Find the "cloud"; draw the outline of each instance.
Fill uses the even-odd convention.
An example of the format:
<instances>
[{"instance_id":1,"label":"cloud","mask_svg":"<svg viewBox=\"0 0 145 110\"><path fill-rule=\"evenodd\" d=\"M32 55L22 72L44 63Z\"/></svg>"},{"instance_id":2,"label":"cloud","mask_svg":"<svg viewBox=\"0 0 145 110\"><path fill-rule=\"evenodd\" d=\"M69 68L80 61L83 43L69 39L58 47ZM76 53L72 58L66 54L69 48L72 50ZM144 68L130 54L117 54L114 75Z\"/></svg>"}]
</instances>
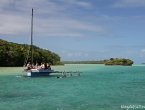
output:
<instances>
[{"instance_id":1,"label":"cloud","mask_svg":"<svg viewBox=\"0 0 145 110\"><path fill-rule=\"evenodd\" d=\"M82 56L82 53L75 53L75 56Z\"/></svg>"},{"instance_id":2,"label":"cloud","mask_svg":"<svg viewBox=\"0 0 145 110\"><path fill-rule=\"evenodd\" d=\"M128 58L136 62L139 58L144 58L145 56L145 49L141 49L143 50L140 49L144 47L142 46L118 46L117 45L109 47L104 50L89 50L85 51L81 50L83 51L75 50L63 50L62 53L59 54L64 61L67 60L101 60L113 58Z\"/></svg>"},{"instance_id":3,"label":"cloud","mask_svg":"<svg viewBox=\"0 0 145 110\"><path fill-rule=\"evenodd\" d=\"M0 8L3 7L7 6L13 2L15 0L1 0L0 3Z\"/></svg>"},{"instance_id":4,"label":"cloud","mask_svg":"<svg viewBox=\"0 0 145 110\"><path fill-rule=\"evenodd\" d=\"M64 50L62 50L62 53L66 53L66 51Z\"/></svg>"},{"instance_id":5,"label":"cloud","mask_svg":"<svg viewBox=\"0 0 145 110\"><path fill-rule=\"evenodd\" d=\"M77 0L66 0L68 1L64 0L59 0L62 1L64 3L65 3L70 6L71 4L71 6L74 5L81 6L85 8L89 8L93 6L92 5L90 2L86 2Z\"/></svg>"},{"instance_id":6,"label":"cloud","mask_svg":"<svg viewBox=\"0 0 145 110\"><path fill-rule=\"evenodd\" d=\"M144 7L145 5L145 0L120 0L116 1L113 5L113 7L122 8L126 8L127 7L131 8L138 7Z\"/></svg>"},{"instance_id":7,"label":"cloud","mask_svg":"<svg viewBox=\"0 0 145 110\"><path fill-rule=\"evenodd\" d=\"M145 56L145 49L142 49L140 54L140 58L144 58Z\"/></svg>"},{"instance_id":8,"label":"cloud","mask_svg":"<svg viewBox=\"0 0 145 110\"><path fill-rule=\"evenodd\" d=\"M88 57L90 55L87 53L83 56Z\"/></svg>"},{"instance_id":9,"label":"cloud","mask_svg":"<svg viewBox=\"0 0 145 110\"><path fill-rule=\"evenodd\" d=\"M73 9L77 9L79 8L76 8L80 6L84 8L93 6L88 2L81 2L77 0L68 0L70 1L59 0L59 2L53 2L49 0L23 0L19 1L11 0L7 0L4 2L5 1L0 1L0 11L1 9L0 19L4 22L0 22L0 34L11 34L18 35L24 33L28 33L30 32L31 10L32 6L34 9L34 34L40 36L58 36L56 37L63 36L71 37L75 36L76 37L89 36L84 33L84 31L90 33L102 33L106 30L105 29L104 27L95 23L90 20L81 19L73 18L69 13L71 9L72 13L74 11L67 6L72 6Z\"/></svg>"},{"instance_id":10,"label":"cloud","mask_svg":"<svg viewBox=\"0 0 145 110\"><path fill-rule=\"evenodd\" d=\"M36 18L35 21L37 24L34 24L34 29L35 29L37 34L42 33L48 36L86 36L83 32L83 31L94 32L100 32L104 30L102 27L98 26L95 25L89 22L85 22L70 18L66 17L61 17L59 18L56 17L52 18L47 18L49 19L41 18Z\"/></svg>"},{"instance_id":11,"label":"cloud","mask_svg":"<svg viewBox=\"0 0 145 110\"><path fill-rule=\"evenodd\" d=\"M1 21L2 21L4 22L0 22L0 34L18 34L27 33L30 29L30 21L27 19L23 20L24 18L23 14L22 16L20 16L14 13L10 14L1 14L0 17Z\"/></svg>"},{"instance_id":12,"label":"cloud","mask_svg":"<svg viewBox=\"0 0 145 110\"><path fill-rule=\"evenodd\" d=\"M145 49L142 49L141 52L145 52Z\"/></svg>"},{"instance_id":13,"label":"cloud","mask_svg":"<svg viewBox=\"0 0 145 110\"><path fill-rule=\"evenodd\" d=\"M62 59L64 55L65 59L67 55L67 58L80 59L84 59L90 55L84 51L79 52L75 50L76 51L70 51L62 50L60 53L60 54L62 57Z\"/></svg>"},{"instance_id":14,"label":"cloud","mask_svg":"<svg viewBox=\"0 0 145 110\"><path fill-rule=\"evenodd\" d=\"M68 57L72 57L73 55L73 53L68 53L68 55L67 53Z\"/></svg>"}]
</instances>

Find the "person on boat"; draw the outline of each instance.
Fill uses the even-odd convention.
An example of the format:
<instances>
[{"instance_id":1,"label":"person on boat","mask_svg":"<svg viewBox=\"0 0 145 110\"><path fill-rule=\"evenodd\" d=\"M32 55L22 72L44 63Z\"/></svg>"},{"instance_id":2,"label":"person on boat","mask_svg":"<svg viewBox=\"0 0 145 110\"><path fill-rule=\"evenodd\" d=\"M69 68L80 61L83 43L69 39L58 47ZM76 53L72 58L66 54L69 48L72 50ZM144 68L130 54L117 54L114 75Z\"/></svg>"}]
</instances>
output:
<instances>
[{"instance_id":1,"label":"person on boat","mask_svg":"<svg viewBox=\"0 0 145 110\"><path fill-rule=\"evenodd\" d=\"M40 69L44 69L45 67L43 63L41 63Z\"/></svg>"},{"instance_id":2,"label":"person on boat","mask_svg":"<svg viewBox=\"0 0 145 110\"><path fill-rule=\"evenodd\" d=\"M36 69L38 69L38 63L36 63L35 68Z\"/></svg>"},{"instance_id":3,"label":"person on boat","mask_svg":"<svg viewBox=\"0 0 145 110\"><path fill-rule=\"evenodd\" d=\"M29 61L26 67L26 70L30 70L31 69L31 65Z\"/></svg>"},{"instance_id":4,"label":"person on boat","mask_svg":"<svg viewBox=\"0 0 145 110\"><path fill-rule=\"evenodd\" d=\"M47 65L48 70L51 70L50 64L48 62Z\"/></svg>"},{"instance_id":5,"label":"person on boat","mask_svg":"<svg viewBox=\"0 0 145 110\"><path fill-rule=\"evenodd\" d=\"M46 70L47 69L48 69L47 63L44 64Z\"/></svg>"},{"instance_id":6,"label":"person on boat","mask_svg":"<svg viewBox=\"0 0 145 110\"><path fill-rule=\"evenodd\" d=\"M50 63L45 63L44 67L45 65L45 69L51 70L51 68L49 64Z\"/></svg>"},{"instance_id":7,"label":"person on boat","mask_svg":"<svg viewBox=\"0 0 145 110\"><path fill-rule=\"evenodd\" d=\"M33 62L32 67L32 69L35 69L35 66Z\"/></svg>"}]
</instances>

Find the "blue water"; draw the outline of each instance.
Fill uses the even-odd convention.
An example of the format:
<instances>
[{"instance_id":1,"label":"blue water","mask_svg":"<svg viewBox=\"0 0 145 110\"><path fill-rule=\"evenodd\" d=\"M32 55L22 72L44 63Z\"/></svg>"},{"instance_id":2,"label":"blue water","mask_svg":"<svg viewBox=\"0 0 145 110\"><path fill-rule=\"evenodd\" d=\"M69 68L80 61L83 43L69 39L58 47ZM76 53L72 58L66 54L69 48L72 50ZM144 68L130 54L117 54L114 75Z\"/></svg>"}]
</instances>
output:
<instances>
[{"instance_id":1,"label":"blue water","mask_svg":"<svg viewBox=\"0 0 145 110\"><path fill-rule=\"evenodd\" d=\"M86 64L82 65L77 64L69 65L62 66L52 66L52 69L57 70L64 71L82 71L81 76L77 76L75 72L71 78L68 73L67 78L55 78L61 75L60 73L56 73L52 74L48 77L42 77L28 78L24 77L18 78L17 75L22 75L25 73L21 73L22 68L18 67L0 68L0 110L120 110L122 104L127 106L132 105L140 105L145 106L145 65L121 66L113 66L95 65L97 64L91 65ZM126 110L128 109L123 109Z\"/></svg>"}]
</instances>

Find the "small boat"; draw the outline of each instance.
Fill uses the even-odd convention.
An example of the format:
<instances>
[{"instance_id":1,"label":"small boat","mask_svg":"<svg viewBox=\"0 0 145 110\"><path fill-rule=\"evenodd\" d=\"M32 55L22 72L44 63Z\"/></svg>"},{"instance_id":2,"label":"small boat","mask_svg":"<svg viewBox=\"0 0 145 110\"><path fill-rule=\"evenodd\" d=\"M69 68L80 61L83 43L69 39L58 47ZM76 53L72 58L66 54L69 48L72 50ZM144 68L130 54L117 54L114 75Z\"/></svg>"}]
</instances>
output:
<instances>
[{"instance_id":1,"label":"small boat","mask_svg":"<svg viewBox=\"0 0 145 110\"><path fill-rule=\"evenodd\" d=\"M54 70L44 69L34 69L26 70L25 68L24 72L27 72L27 76L31 77L36 76L47 76L51 74L49 73L54 73ZM33 10L32 8L32 13L31 26L31 64L33 64Z\"/></svg>"}]
</instances>

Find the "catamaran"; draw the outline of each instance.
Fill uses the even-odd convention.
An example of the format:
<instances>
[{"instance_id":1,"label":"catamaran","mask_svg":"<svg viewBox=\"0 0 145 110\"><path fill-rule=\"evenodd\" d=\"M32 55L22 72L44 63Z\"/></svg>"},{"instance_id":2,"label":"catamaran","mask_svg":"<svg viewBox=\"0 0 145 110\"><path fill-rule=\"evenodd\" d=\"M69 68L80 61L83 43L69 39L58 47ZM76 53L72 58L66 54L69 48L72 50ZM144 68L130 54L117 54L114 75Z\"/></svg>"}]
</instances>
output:
<instances>
[{"instance_id":1,"label":"catamaran","mask_svg":"<svg viewBox=\"0 0 145 110\"><path fill-rule=\"evenodd\" d=\"M27 71L25 70L27 72L27 76L31 77L36 76L47 76L51 73L54 73L54 70L44 69L31 69ZM32 8L32 12L31 25L31 67L33 63L33 10Z\"/></svg>"}]
</instances>

